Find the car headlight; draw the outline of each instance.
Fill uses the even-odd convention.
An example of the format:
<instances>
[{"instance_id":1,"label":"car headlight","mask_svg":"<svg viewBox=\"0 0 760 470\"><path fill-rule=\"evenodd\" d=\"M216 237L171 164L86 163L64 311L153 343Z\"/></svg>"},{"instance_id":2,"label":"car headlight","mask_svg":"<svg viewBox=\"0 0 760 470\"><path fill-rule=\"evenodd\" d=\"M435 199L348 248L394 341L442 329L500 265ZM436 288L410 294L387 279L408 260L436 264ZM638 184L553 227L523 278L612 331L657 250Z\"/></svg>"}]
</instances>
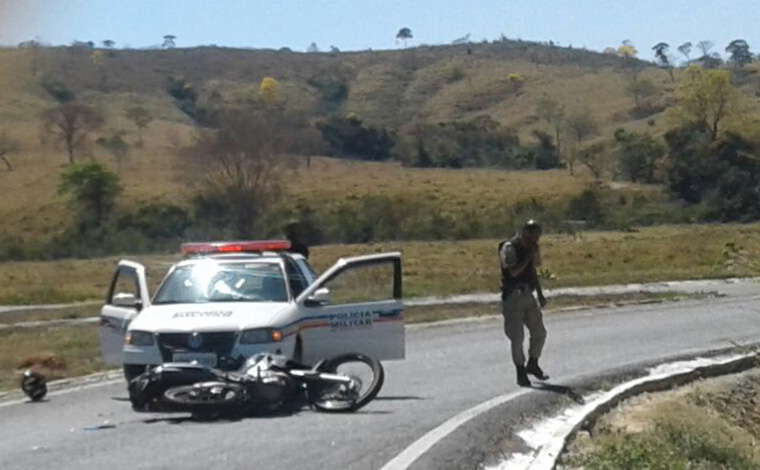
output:
<instances>
[{"instance_id":1,"label":"car headlight","mask_svg":"<svg viewBox=\"0 0 760 470\"><path fill-rule=\"evenodd\" d=\"M125 337L125 344L136 346L151 346L155 344L155 341L153 333L142 331L128 331Z\"/></svg>"},{"instance_id":2,"label":"car headlight","mask_svg":"<svg viewBox=\"0 0 760 470\"><path fill-rule=\"evenodd\" d=\"M282 340L282 333L278 330L263 328L258 329L245 330L241 333L240 340L240 344L255 344L275 342Z\"/></svg>"}]
</instances>

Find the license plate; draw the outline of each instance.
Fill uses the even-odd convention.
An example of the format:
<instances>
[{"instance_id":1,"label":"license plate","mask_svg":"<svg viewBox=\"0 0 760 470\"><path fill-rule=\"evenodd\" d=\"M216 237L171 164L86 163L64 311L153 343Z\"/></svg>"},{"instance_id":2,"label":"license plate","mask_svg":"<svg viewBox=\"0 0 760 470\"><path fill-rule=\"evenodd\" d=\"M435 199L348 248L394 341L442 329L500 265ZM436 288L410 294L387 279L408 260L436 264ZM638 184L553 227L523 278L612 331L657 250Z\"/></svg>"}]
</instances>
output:
<instances>
[{"instance_id":1,"label":"license plate","mask_svg":"<svg viewBox=\"0 0 760 470\"><path fill-rule=\"evenodd\" d=\"M200 365L208 367L215 367L217 362L217 358L216 354L212 353L175 353L173 356L173 362L185 362L187 363L196 362Z\"/></svg>"}]
</instances>

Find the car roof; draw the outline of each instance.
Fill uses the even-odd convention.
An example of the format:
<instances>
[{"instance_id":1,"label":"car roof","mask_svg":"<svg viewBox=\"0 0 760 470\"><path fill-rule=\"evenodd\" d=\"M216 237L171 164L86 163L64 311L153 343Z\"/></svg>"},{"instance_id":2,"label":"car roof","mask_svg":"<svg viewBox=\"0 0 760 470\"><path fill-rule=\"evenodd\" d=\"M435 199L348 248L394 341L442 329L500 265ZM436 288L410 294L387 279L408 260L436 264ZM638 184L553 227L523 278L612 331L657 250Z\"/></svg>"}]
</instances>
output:
<instances>
[{"instance_id":1,"label":"car roof","mask_svg":"<svg viewBox=\"0 0 760 470\"><path fill-rule=\"evenodd\" d=\"M248 263L253 262L271 264L280 264L284 256L290 256L290 254L267 252L262 253L244 253L222 254L215 254L193 257L180 261L176 266L184 266L197 264L201 262L206 262L211 261L229 263Z\"/></svg>"}]
</instances>

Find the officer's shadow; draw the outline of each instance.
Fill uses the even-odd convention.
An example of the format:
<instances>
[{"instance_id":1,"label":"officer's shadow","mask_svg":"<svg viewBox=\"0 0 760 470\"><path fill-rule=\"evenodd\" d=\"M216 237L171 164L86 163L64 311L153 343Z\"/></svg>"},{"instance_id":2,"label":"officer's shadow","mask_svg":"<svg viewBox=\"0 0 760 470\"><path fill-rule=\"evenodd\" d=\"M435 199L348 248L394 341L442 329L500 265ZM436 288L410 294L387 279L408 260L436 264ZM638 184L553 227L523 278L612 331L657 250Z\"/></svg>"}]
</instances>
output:
<instances>
[{"instance_id":1,"label":"officer's shadow","mask_svg":"<svg viewBox=\"0 0 760 470\"><path fill-rule=\"evenodd\" d=\"M541 391L555 393L566 396L578 404L582 405L585 404L585 400L581 394L577 391L571 387L567 386L538 382L540 383L533 383L532 388L538 391Z\"/></svg>"}]
</instances>

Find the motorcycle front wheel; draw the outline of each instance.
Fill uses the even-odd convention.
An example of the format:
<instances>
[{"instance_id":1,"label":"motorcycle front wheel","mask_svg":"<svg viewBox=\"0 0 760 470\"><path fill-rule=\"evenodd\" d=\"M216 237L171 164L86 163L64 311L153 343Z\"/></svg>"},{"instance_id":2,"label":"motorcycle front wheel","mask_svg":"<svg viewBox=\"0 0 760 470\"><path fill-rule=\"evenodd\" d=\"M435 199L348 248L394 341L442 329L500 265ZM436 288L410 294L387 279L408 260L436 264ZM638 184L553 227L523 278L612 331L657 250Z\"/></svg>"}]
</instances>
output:
<instances>
[{"instance_id":1,"label":"motorcycle front wheel","mask_svg":"<svg viewBox=\"0 0 760 470\"><path fill-rule=\"evenodd\" d=\"M229 411L239 408L245 402L245 390L240 384L215 383L205 383L169 388L164 395L164 401L175 408L194 413L203 413Z\"/></svg>"},{"instance_id":2,"label":"motorcycle front wheel","mask_svg":"<svg viewBox=\"0 0 760 470\"><path fill-rule=\"evenodd\" d=\"M341 375L352 379L350 384L338 384L325 381L316 381L308 384L307 395L310 402L317 409L328 412L338 412L355 411L367 405L377 396L384 382L384 369L378 360L362 354L346 354L326 361L318 371L326 373Z\"/></svg>"}]
</instances>

